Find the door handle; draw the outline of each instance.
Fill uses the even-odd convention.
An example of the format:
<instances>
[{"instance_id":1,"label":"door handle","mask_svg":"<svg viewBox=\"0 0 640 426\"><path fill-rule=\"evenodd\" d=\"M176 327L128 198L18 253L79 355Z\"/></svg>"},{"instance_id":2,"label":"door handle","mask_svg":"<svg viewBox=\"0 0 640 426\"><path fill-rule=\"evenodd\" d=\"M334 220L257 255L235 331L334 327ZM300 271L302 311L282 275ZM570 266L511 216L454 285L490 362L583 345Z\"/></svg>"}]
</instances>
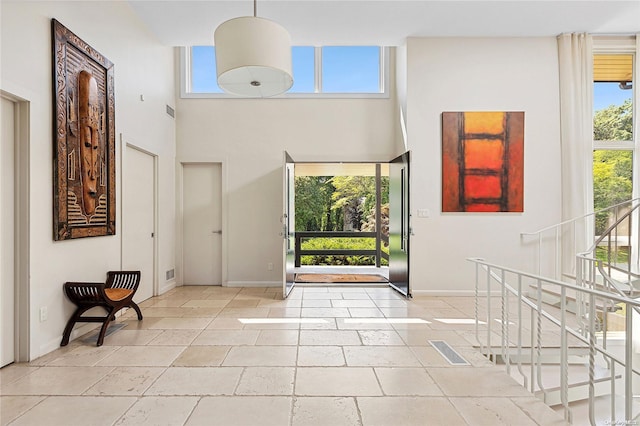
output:
<instances>
[{"instance_id":1,"label":"door handle","mask_svg":"<svg viewBox=\"0 0 640 426\"><path fill-rule=\"evenodd\" d=\"M212 231L213 234L217 234L221 235L222 234L222 230L215 230L217 231Z\"/></svg>"}]
</instances>

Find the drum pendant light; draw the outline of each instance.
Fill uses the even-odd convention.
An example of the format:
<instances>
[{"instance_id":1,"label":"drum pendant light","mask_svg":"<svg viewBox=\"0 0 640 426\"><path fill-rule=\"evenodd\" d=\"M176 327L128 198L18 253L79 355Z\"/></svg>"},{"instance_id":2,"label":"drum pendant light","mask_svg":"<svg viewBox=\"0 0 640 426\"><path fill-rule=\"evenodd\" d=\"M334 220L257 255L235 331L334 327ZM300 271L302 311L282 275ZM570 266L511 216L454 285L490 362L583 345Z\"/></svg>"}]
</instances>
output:
<instances>
[{"instance_id":1,"label":"drum pendant light","mask_svg":"<svg viewBox=\"0 0 640 426\"><path fill-rule=\"evenodd\" d=\"M215 30L214 41L216 52L217 80L219 87L227 93L249 97L270 97L286 92L293 84L291 54L291 40L289 34L283 27L272 21L256 17L256 0L254 0L254 16L248 16L231 19L223 23Z\"/></svg>"}]
</instances>

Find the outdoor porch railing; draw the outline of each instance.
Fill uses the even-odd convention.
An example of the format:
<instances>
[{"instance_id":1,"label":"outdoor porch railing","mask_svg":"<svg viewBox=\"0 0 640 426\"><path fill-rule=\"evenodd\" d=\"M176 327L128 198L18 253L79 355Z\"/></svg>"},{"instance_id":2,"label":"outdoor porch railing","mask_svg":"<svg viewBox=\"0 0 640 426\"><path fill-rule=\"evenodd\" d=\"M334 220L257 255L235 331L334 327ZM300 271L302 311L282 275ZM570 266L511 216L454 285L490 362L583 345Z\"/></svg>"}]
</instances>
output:
<instances>
[{"instance_id":1,"label":"outdoor porch railing","mask_svg":"<svg viewBox=\"0 0 640 426\"><path fill-rule=\"evenodd\" d=\"M376 245L376 249L371 250L357 249L328 249L302 250L302 241L306 239L317 238L377 238L378 234L374 232L346 231L303 231L295 233L295 267L301 267L301 256L308 255L332 255L361 256L374 256L376 268L381 265L381 259L389 260L389 255L381 249L382 243L388 244L388 237L381 233L379 242Z\"/></svg>"},{"instance_id":2,"label":"outdoor porch railing","mask_svg":"<svg viewBox=\"0 0 640 426\"><path fill-rule=\"evenodd\" d=\"M640 386L640 371L634 367L634 358L639 365L639 355L633 352L633 312L640 307L640 302L626 297L492 264L476 258L470 258L476 267L475 292L475 335L482 352L495 362L499 357L503 360L508 373L519 376L524 387L541 396L547 403L552 397L553 392L559 393L559 402L563 407L566 421L573 422L571 402L579 399L575 395L579 387L587 387L588 416L590 424L635 424L638 420L637 405L634 406L634 385L637 393ZM598 318L621 304L626 307L623 355L617 354L603 344L604 340L598 325ZM549 363L549 354L558 354L556 361L560 369L560 385L554 389L548 385L549 375L544 374L544 365ZM585 328L568 308L578 296L582 297L586 303L588 321ZM545 304L544 293L551 288L560 295L559 303L553 306ZM595 391L602 392L603 385L605 394L611 395L606 408L599 406L596 419L595 405L603 403ZM585 382L574 369L582 364L588 368L588 377ZM620 399L624 407L623 414L620 405ZM498 298L498 308L493 307Z\"/></svg>"}]
</instances>

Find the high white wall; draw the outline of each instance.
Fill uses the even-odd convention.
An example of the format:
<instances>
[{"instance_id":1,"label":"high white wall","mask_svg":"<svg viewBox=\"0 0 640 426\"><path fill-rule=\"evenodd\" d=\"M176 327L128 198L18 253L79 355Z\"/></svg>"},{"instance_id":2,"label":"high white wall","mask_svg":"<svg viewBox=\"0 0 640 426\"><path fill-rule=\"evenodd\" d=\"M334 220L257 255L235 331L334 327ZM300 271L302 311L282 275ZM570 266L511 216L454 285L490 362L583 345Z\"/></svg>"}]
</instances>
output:
<instances>
[{"instance_id":1,"label":"high white wall","mask_svg":"<svg viewBox=\"0 0 640 426\"><path fill-rule=\"evenodd\" d=\"M399 150L403 153L407 150L406 130L407 108L407 83L408 85L407 67L408 63L407 58L407 47L406 44L395 48L395 77L396 97L398 105L397 108L398 109L397 116L399 130L398 145Z\"/></svg>"},{"instance_id":2,"label":"high white wall","mask_svg":"<svg viewBox=\"0 0 640 426\"><path fill-rule=\"evenodd\" d=\"M223 194L225 205L223 226L226 261L223 277L226 285L276 285L282 281L282 245L280 217L282 213L282 176L283 150L288 151L295 161L387 161L395 156L394 141L396 137L396 101L393 96L387 99L180 99L177 104L177 161L223 161L224 183ZM273 271L267 271L267 263L274 263Z\"/></svg>"},{"instance_id":3,"label":"high white wall","mask_svg":"<svg viewBox=\"0 0 640 426\"><path fill-rule=\"evenodd\" d=\"M175 266L175 182L175 122L165 114L165 104L175 105L173 49L160 45L140 23L126 2L68 2L46 1L38 2L4 1L0 4L1 26L1 58L0 89L28 101L30 105L29 201L30 205L30 359L35 358L58 347L64 327L74 308L63 294L62 285L65 281L104 281L107 269L120 269L121 261L121 134L123 142L134 144L159 156L159 174L158 275L162 285L164 281L164 271ZM55 242L52 237L53 194L52 79L51 18L55 18L115 64L115 103L117 189L117 235ZM39 308L48 307L48 319L44 323L39 321ZM144 103L139 99L144 94Z\"/></svg>"},{"instance_id":4,"label":"high white wall","mask_svg":"<svg viewBox=\"0 0 640 426\"><path fill-rule=\"evenodd\" d=\"M30 359L55 349L73 306L62 295L62 283L69 280L103 280L105 271L121 267L121 140L159 155L158 279L163 286L164 272L176 266L175 163L181 161L221 161L224 167L225 269L226 284L274 284L281 280L282 151L286 150L298 161L386 161L399 153L398 107L406 105L393 94L389 99L273 99L265 100L175 99L174 50L160 45L141 25L125 2L1 2L0 89L30 102ZM406 72L406 104L409 148L412 152L412 200L413 224L411 277L413 292L463 293L473 289L473 268L464 258L481 255L494 262L525 268L531 264L532 248L521 244L519 232L534 230L560 221L559 99L556 43L554 38L478 39L435 38L408 40L400 70ZM59 242L52 241L52 101L50 19L54 17L115 63L116 112L117 153L118 235ZM444 111L471 111L476 110L525 111L525 213L483 214L444 214L440 212L440 114ZM175 105L177 114L175 122L165 114L165 104ZM39 322L39 308L47 305L50 316L46 322ZM430 209L430 218L417 218L416 209ZM275 265L274 271L267 271L268 262Z\"/></svg>"},{"instance_id":5,"label":"high white wall","mask_svg":"<svg viewBox=\"0 0 640 426\"><path fill-rule=\"evenodd\" d=\"M398 95L386 100L276 99L262 100L178 99L177 156L179 161L222 161L225 167L226 263L226 284L276 284L281 278L281 240L279 236L282 195L281 174L282 151L286 149L298 161L374 161L392 158L401 151L398 109L406 105L409 148L412 152L412 221L411 272L412 288L415 293L467 293L473 289L473 266L464 258L476 256L517 268L531 269L535 252L532 244L521 244L520 232L535 230L560 221L559 97L556 42L554 38L472 39L450 38L412 39L401 50L394 72L400 72ZM470 110L525 111L525 213L441 214L441 112ZM429 209L430 218L417 218L416 209ZM277 266L273 271L266 270L269 262Z\"/></svg>"},{"instance_id":6,"label":"high white wall","mask_svg":"<svg viewBox=\"0 0 640 426\"><path fill-rule=\"evenodd\" d=\"M411 193L412 226L415 233L411 241L411 282L414 293L462 294L473 289L474 267L465 257L484 257L487 261L520 269L530 269L535 255L532 246L521 244L520 232L533 231L560 222L560 185L559 98L556 38L409 38L407 45L408 78L407 101L409 147L412 152ZM441 113L445 111L525 111L524 213L441 213ZM430 218L417 218L416 209L429 209Z\"/></svg>"}]
</instances>

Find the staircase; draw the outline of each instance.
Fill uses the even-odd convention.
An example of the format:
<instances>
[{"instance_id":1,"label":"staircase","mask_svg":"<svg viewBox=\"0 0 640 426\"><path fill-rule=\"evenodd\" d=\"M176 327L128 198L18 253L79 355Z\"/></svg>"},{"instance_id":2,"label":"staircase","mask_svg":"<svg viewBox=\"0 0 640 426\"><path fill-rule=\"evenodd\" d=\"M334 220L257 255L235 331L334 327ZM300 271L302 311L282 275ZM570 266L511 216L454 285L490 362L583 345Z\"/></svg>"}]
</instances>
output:
<instances>
[{"instance_id":1,"label":"staircase","mask_svg":"<svg viewBox=\"0 0 640 426\"><path fill-rule=\"evenodd\" d=\"M597 212L532 233L522 233L523 244L537 244L535 274L488 263L480 259L467 259L476 264L476 337L479 349L491 360L504 366L514 379L555 409L563 412L567 422L583 425L640 424L640 276L638 272L640 240L640 198L607 208L616 214L605 232L598 236L586 251L579 249L580 230L589 229ZM566 256L570 250L578 255Z\"/></svg>"}]
</instances>

